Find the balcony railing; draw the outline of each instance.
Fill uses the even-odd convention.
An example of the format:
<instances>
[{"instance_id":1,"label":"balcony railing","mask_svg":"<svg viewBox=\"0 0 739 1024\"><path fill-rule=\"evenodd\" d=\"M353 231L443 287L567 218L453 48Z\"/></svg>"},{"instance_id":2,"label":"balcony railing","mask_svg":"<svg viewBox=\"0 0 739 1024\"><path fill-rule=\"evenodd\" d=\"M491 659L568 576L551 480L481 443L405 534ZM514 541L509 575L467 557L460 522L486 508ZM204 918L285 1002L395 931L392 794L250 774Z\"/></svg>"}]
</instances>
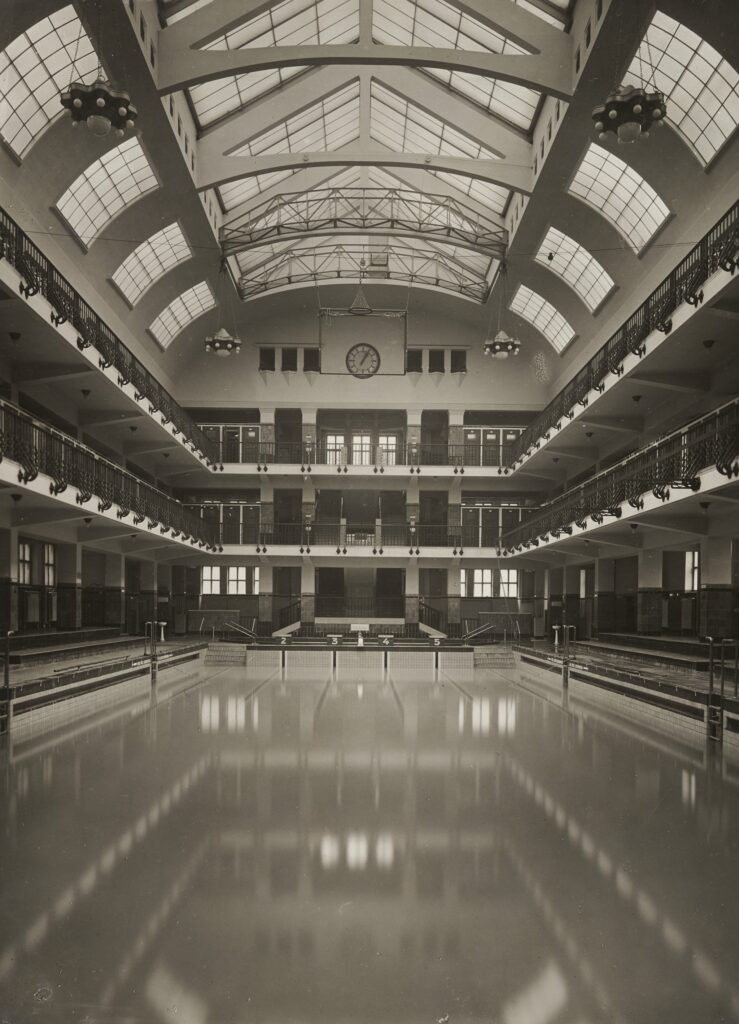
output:
<instances>
[{"instance_id":1,"label":"balcony railing","mask_svg":"<svg viewBox=\"0 0 739 1024\"><path fill-rule=\"evenodd\" d=\"M739 476L739 401L735 400L643 449L544 506L518 527L504 536L503 543L508 550L520 550L532 544L537 546L541 538L550 535L556 539L562 534L572 535L575 527L584 528L588 519L599 524L607 517L620 518L624 501L637 510L643 507L643 495L651 491L661 501L668 501L671 491L681 489L696 491L700 488L699 472L712 466L729 478Z\"/></svg>"},{"instance_id":2,"label":"balcony railing","mask_svg":"<svg viewBox=\"0 0 739 1024\"><path fill-rule=\"evenodd\" d=\"M733 274L737 264L737 247L739 243L739 203L736 203L681 261L676 268L531 423L511 446L510 457L512 462L525 455L553 428L559 428L563 417L568 416L592 389L603 391L603 382L609 373L621 375L624 360L629 354L644 355L644 340L655 329L667 334L672 330L672 315L683 302L696 307L703 299L702 285L719 269Z\"/></svg>"},{"instance_id":3,"label":"balcony railing","mask_svg":"<svg viewBox=\"0 0 739 1024\"><path fill-rule=\"evenodd\" d=\"M171 424L176 433L181 433L186 444L214 464L217 460L216 448L193 421L59 272L53 266L10 216L0 207L0 257L8 260L22 277L21 294L28 297L41 293L53 307L51 322L58 326L68 321L78 333L77 346L81 351L93 346L99 354L99 368L104 369L112 367L118 370L118 385L133 384L138 400L147 399L150 414L159 415L162 425Z\"/></svg>"},{"instance_id":4,"label":"balcony railing","mask_svg":"<svg viewBox=\"0 0 739 1024\"><path fill-rule=\"evenodd\" d=\"M0 460L7 458L19 464L18 482L26 485L43 473L51 478L49 488L51 495L59 495L69 487L76 489L76 502L83 507L97 498L96 510L101 513L117 506L117 518L124 521L130 515L135 526L146 523L149 529L159 528L160 533L184 538L199 545L212 547L216 542L209 524L163 492L139 479L79 442L31 417L6 401L0 399Z\"/></svg>"},{"instance_id":5,"label":"balcony railing","mask_svg":"<svg viewBox=\"0 0 739 1024\"><path fill-rule=\"evenodd\" d=\"M274 465L299 465L303 469L319 466L335 467L337 472L343 473L350 467L365 467L379 473L384 472L386 467L399 466L409 467L440 466L454 467L455 472L474 467L491 467L507 474L511 445L491 444L401 444L394 446L377 444L355 445L310 445L299 442L266 442L229 440L213 444L217 447L219 463L254 465L258 471L265 470Z\"/></svg>"},{"instance_id":6,"label":"balcony railing","mask_svg":"<svg viewBox=\"0 0 739 1024\"><path fill-rule=\"evenodd\" d=\"M341 522L337 523L282 523L260 526L256 548L258 553L267 553L273 545L294 547L301 554L321 545L334 548L337 554L345 554L354 549L362 548L372 550L373 554L381 554L385 549L402 548L411 553L430 547L448 547L453 554L462 553L462 528L431 525L413 525L402 523L391 523L357 524Z\"/></svg>"}]
</instances>

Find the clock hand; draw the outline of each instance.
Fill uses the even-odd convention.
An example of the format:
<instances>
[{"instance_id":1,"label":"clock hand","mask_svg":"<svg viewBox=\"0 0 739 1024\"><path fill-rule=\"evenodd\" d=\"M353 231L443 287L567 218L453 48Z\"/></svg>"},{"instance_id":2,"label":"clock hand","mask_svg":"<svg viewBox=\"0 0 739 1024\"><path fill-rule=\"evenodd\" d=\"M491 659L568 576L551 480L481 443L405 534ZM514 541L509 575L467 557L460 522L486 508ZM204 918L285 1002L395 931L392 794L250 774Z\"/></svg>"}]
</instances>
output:
<instances>
[{"instance_id":1,"label":"clock hand","mask_svg":"<svg viewBox=\"0 0 739 1024\"><path fill-rule=\"evenodd\" d=\"M368 357L369 353L365 351L365 353L359 364L361 366L365 363Z\"/></svg>"}]
</instances>

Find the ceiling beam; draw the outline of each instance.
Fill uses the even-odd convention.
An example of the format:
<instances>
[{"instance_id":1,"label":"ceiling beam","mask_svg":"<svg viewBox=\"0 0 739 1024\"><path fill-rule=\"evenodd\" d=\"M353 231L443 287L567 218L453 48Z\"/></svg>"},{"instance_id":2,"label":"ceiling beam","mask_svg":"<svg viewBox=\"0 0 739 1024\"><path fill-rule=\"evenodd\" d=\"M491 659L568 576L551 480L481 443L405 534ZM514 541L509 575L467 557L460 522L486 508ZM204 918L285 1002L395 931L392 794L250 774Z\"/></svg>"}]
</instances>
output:
<instances>
[{"instance_id":1,"label":"ceiling beam","mask_svg":"<svg viewBox=\"0 0 739 1024\"><path fill-rule=\"evenodd\" d=\"M639 525L670 532L674 532L699 536L706 536L708 532L708 522L702 517L655 515L651 516L642 514L638 518Z\"/></svg>"},{"instance_id":2,"label":"ceiling beam","mask_svg":"<svg viewBox=\"0 0 739 1024\"><path fill-rule=\"evenodd\" d=\"M560 63L548 54L504 54L488 51L469 51L439 47L401 46L367 43L291 46L248 47L241 49L175 49L166 30L159 35L162 41L159 52L157 87L162 94L178 91L187 87L220 78L291 66L301 67L339 65L354 67L397 65L415 67L434 67L455 72L481 75L514 83L567 100L572 97L572 74L570 62ZM559 49L566 45L567 36L557 36L562 40Z\"/></svg>"},{"instance_id":3,"label":"ceiling beam","mask_svg":"<svg viewBox=\"0 0 739 1024\"><path fill-rule=\"evenodd\" d=\"M644 419L641 417L613 417L593 415L581 415L577 421L581 424L614 432L631 434L643 432L644 427Z\"/></svg>"},{"instance_id":4,"label":"ceiling beam","mask_svg":"<svg viewBox=\"0 0 739 1024\"><path fill-rule=\"evenodd\" d=\"M327 167L347 165L383 165L391 167L413 167L456 174L487 181L529 195L533 187L533 176L531 167L504 160L467 158L419 153L397 153L377 145L367 148L354 144L333 152L317 151L313 152L265 154L257 156L225 156L210 145L210 137L206 136L199 142L198 171L196 183L197 190L205 190L239 179L302 167Z\"/></svg>"},{"instance_id":5,"label":"ceiling beam","mask_svg":"<svg viewBox=\"0 0 739 1024\"><path fill-rule=\"evenodd\" d=\"M97 370L91 366L80 366L38 362L40 363L19 363L14 365L12 371L13 383L17 385L44 384L96 374Z\"/></svg>"},{"instance_id":6,"label":"ceiling beam","mask_svg":"<svg viewBox=\"0 0 739 1024\"><path fill-rule=\"evenodd\" d=\"M117 411L109 409L83 410L79 415L79 421L81 426L88 426L121 423L134 420L139 419L145 415L141 410L135 410Z\"/></svg>"},{"instance_id":7,"label":"ceiling beam","mask_svg":"<svg viewBox=\"0 0 739 1024\"><path fill-rule=\"evenodd\" d=\"M633 382L643 383L648 386L679 393L697 393L708 392L711 387L711 374L695 372L690 374L686 373L662 372L658 371L650 372L633 372L629 379Z\"/></svg>"}]
</instances>

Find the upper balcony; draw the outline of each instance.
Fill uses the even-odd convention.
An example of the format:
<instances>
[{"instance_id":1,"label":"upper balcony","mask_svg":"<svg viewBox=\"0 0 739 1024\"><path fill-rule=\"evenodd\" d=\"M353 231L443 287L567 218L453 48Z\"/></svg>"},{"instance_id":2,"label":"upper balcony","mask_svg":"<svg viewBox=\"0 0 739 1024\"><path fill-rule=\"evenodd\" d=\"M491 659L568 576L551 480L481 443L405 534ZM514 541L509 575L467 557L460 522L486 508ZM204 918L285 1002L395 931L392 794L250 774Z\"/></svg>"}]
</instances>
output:
<instances>
[{"instance_id":1,"label":"upper balcony","mask_svg":"<svg viewBox=\"0 0 739 1024\"><path fill-rule=\"evenodd\" d=\"M309 472L312 476L329 477L338 474L354 476L381 475L403 478L432 469L435 475L465 475L489 478L491 474L509 475L512 445L501 441L486 442L476 438L463 444L439 443L405 443L401 437L377 442L367 439L345 443L267 442L253 439L254 427L224 425L223 437L218 443L218 468L229 475L250 472L284 476L302 476Z\"/></svg>"}]
</instances>

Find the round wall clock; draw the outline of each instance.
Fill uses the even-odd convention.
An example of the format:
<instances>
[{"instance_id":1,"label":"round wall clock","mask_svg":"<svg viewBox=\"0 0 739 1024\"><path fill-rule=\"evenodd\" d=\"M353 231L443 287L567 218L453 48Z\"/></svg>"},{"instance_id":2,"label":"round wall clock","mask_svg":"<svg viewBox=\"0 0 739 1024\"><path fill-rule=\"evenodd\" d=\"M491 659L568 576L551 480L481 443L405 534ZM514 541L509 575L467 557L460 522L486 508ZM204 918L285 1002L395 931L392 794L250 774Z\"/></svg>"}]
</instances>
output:
<instances>
[{"instance_id":1,"label":"round wall clock","mask_svg":"<svg viewBox=\"0 0 739 1024\"><path fill-rule=\"evenodd\" d=\"M346 358L346 366L350 373L359 378L369 378L378 372L380 365L380 354L373 346L366 343L360 343L349 349Z\"/></svg>"}]
</instances>

